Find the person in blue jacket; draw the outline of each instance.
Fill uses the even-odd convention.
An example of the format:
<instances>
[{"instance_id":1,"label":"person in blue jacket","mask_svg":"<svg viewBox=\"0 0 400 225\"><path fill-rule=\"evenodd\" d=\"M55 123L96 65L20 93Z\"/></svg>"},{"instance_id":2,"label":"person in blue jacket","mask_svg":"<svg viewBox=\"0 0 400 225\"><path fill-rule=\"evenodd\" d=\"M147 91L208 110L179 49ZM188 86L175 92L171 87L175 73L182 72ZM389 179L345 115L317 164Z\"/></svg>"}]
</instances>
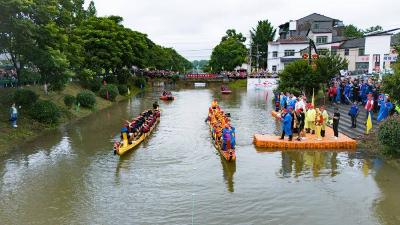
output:
<instances>
[{"instance_id":1,"label":"person in blue jacket","mask_svg":"<svg viewBox=\"0 0 400 225\"><path fill-rule=\"evenodd\" d=\"M223 143L223 149L224 151L228 150L227 147L231 149L235 149L235 128L229 125L231 124L227 123L222 131Z\"/></svg>"},{"instance_id":2,"label":"person in blue jacket","mask_svg":"<svg viewBox=\"0 0 400 225\"><path fill-rule=\"evenodd\" d=\"M351 118L351 122L352 122L351 128L356 128L358 113L359 115L359 110L358 103L355 101L354 101L349 111L349 114Z\"/></svg>"},{"instance_id":3,"label":"person in blue jacket","mask_svg":"<svg viewBox=\"0 0 400 225\"><path fill-rule=\"evenodd\" d=\"M351 97L351 93L352 93L350 84L348 83L347 83L344 88L345 102L347 104L349 104L349 100Z\"/></svg>"},{"instance_id":4,"label":"person in blue jacket","mask_svg":"<svg viewBox=\"0 0 400 225\"><path fill-rule=\"evenodd\" d=\"M393 109L393 105L390 101L389 99L386 99L385 103L381 104L380 110L378 114L377 121L378 122L380 122L384 120L390 115L390 111Z\"/></svg>"},{"instance_id":5,"label":"person in blue jacket","mask_svg":"<svg viewBox=\"0 0 400 225\"><path fill-rule=\"evenodd\" d=\"M286 96L283 92L281 92L280 99L280 105L281 109L286 108L287 97Z\"/></svg>"},{"instance_id":6,"label":"person in blue jacket","mask_svg":"<svg viewBox=\"0 0 400 225\"><path fill-rule=\"evenodd\" d=\"M337 88L336 103L340 103L341 101L341 97L342 92L341 88L342 90L340 83L339 85L338 83Z\"/></svg>"},{"instance_id":7,"label":"person in blue jacket","mask_svg":"<svg viewBox=\"0 0 400 225\"><path fill-rule=\"evenodd\" d=\"M283 140L284 140L284 136L287 135L289 136L289 141L292 141L292 136L293 138L292 131L292 116L288 112L285 108L281 116L282 126L282 134L280 139Z\"/></svg>"}]
</instances>

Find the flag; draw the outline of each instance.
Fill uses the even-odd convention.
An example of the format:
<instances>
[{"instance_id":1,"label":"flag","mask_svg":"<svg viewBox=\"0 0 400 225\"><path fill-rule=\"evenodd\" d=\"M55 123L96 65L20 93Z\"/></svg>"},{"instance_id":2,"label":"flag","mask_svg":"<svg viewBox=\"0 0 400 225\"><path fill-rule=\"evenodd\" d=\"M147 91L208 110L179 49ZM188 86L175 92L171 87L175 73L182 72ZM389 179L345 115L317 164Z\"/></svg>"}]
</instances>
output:
<instances>
[{"instance_id":1,"label":"flag","mask_svg":"<svg viewBox=\"0 0 400 225\"><path fill-rule=\"evenodd\" d=\"M369 132L372 128L372 122L371 113L369 113L368 116L366 128L366 134L369 134Z\"/></svg>"},{"instance_id":2,"label":"flag","mask_svg":"<svg viewBox=\"0 0 400 225\"><path fill-rule=\"evenodd\" d=\"M314 97L315 99L314 94L314 87L313 90L312 100L312 104L315 108L315 104Z\"/></svg>"}]
</instances>

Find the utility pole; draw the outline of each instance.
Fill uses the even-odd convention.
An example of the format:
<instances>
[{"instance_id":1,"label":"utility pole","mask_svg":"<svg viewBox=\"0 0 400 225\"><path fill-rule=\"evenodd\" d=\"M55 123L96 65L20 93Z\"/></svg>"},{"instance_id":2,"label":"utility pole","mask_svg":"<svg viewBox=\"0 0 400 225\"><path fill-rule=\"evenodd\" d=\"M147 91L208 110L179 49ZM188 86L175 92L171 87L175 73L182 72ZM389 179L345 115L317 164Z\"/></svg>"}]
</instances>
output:
<instances>
[{"instance_id":1,"label":"utility pole","mask_svg":"<svg viewBox=\"0 0 400 225\"><path fill-rule=\"evenodd\" d=\"M250 42L249 57L249 63L250 71L247 72L250 74L252 73L252 46L253 48L252 44L252 40L250 37Z\"/></svg>"},{"instance_id":2,"label":"utility pole","mask_svg":"<svg viewBox=\"0 0 400 225\"><path fill-rule=\"evenodd\" d=\"M256 58L257 56L256 60L257 58L257 71L258 73L259 65L259 50L258 46L260 45L256 44L257 54Z\"/></svg>"}]
</instances>

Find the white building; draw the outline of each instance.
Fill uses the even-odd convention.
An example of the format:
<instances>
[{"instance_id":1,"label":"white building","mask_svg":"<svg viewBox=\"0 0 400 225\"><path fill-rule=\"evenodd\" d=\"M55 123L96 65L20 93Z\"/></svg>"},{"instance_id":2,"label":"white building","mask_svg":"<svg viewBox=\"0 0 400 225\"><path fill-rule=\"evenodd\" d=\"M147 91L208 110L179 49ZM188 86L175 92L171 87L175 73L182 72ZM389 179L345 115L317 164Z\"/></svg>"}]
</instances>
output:
<instances>
[{"instance_id":1,"label":"white building","mask_svg":"<svg viewBox=\"0 0 400 225\"><path fill-rule=\"evenodd\" d=\"M300 51L308 47L308 42L305 38L297 37L299 38L294 38L278 40L274 42L270 42L268 45L268 71L274 73L278 72L283 70L285 65L295 60L302 58Z\"/></svg>"},{"instance_id":2,"label":"white building","mask_svg":"<svg viewBox=\"0 0 400 225\"><path fill-rule=\"evenodd\" d=\"M303 50L309 46L309 39L313 40L321 51L330 51L331 47L330 43L342 39L341 34L344 27L342 21L324 16L316 13L314 13L300 19L293 21L293 20L279 26L279 37L276 41L268 43L268 72L278 72L284 69L285 64L301 58L300 50Z\"/></svg>"}]
</instances>

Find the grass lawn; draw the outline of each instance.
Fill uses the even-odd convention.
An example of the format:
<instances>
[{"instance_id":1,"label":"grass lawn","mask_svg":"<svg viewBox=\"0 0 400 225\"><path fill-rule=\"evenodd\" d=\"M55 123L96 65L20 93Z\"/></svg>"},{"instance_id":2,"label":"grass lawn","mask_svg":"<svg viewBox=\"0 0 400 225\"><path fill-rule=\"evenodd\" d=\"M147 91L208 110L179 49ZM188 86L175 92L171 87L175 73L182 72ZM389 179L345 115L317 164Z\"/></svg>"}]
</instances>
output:
<instances>
[{"instance_id":1,"label":"grass lawn","mask_svg":"<svg viewBox=\"0 0 400 225\"><path fill-rule=\"evenodd\" d=\"M12 101L12 96L16 89L2 88L0 92L0 156L7 153L14 146L26 141L34 138L41 134L45 130L57 128L57 125L48 125L37 122L29 117L26 109L22 108L18 110L18 128L12 128L9 121L9 112ZM94 109L88 109L81 107L78 111L74 106L70 109L67 108L64 103L64 95L71 95L75 96L84 89L76 84L72 83L67 85L63 91L59 92L50 92L46 96L43 90L43 86L29 86L24 88L32 90L39 95L39 99L52 101L62 110L62 117L60 123L65 123L71 120L85 117L91 114L92 112L110 107L113 103L96 96L96 105ZM140 92L140 89L131 90L131 95L135 95ZM127 98L126 96L118 96L116 101L120 101Z\"/></svg>"}]
</instances>

